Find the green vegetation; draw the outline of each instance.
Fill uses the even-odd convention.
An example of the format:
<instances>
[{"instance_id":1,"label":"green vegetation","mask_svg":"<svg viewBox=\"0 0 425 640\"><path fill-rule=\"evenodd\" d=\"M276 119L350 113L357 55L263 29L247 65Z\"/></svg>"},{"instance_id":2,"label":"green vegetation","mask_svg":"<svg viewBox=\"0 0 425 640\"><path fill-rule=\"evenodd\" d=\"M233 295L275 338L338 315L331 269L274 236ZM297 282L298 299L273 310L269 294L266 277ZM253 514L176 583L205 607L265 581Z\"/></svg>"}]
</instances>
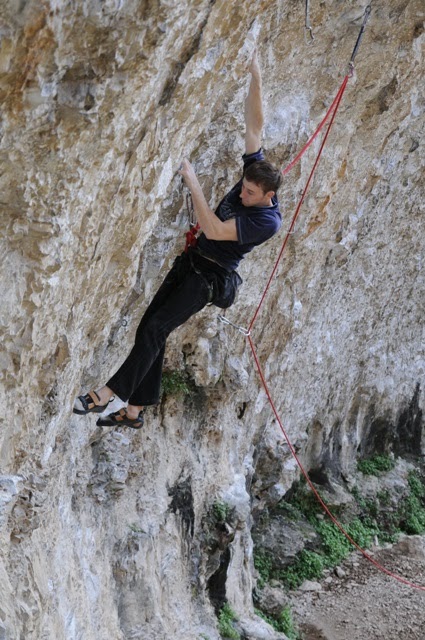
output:
<instances>
[{"instance_id":1,"label":"green vegetation","mask_svg":"<svg viewBox=\"0 0 425 640\"><path fill-rule=\"evenodd\" d=\"M280 615L278 622L280 626L279 630L286 634L289 640L297 640L299 636L298 632L296 630L292 618L291 610L288 604L283 610Z\"/></svg>"},{"instance_id":2,"label":"green vegetation","mask_svg":"<svg viewBox=\"0 0 425 640\"><path fill-rule=\"evenodd\" d=\"M295 589L306 580L312 580L320 578L324 569L334 567L347 557L353 548L348 539L333 522L320 520L315 527L320 539L320 545L317 552L303 549L298 555L294 563L287 568L276 572L269 572L278 578L288 589ZM344 527L348 534L354 542L363 548L370 546L378 528L372 523L368 524L356 519Z\"/></svg>"},{"instance_id":3,"label":"green vegetation","mask_svg":"<svg viewBox=\"0 0 425 640\"><path fill-rule=\"evenodd\" d=\"M285 507L288 506L292 509L293 513L298 513L298 519L301 513L309 522L313 524L317 522L317 515L323 513L323 510L315 495L313 493L307 486L305 479L303 477L296 485L294 494L289 503L285 503Z\"/></svg>"},{"instance_id":4,"label":"green vegetation","mask_svg":"<svg viewBox=\"0 0 425 640\"><path fill-rule=\"evenodd\" d=\"M357 489L352 492L361 511L362 523L373 523L375 527L375 533L380 543L396 541L400 533L415 534L425 534L425 486L424 479L415 471L410 471L408 479L410 493L394 503L388 490L378 492L374 500L366 500L360 497Z\"/></svg>"},{"instance_id":5,"label":"green vegetation","mask_svg":"<svg viewBox=\"0 0 425 640\"><path fill-rule=\"evenodd\" d=\"M232 640L240 640L240 635L234 627L232 623L237 619L236 615L233 611L227 602L221 609L218 617L219 627L219 631L220 635L224 638L229 638Z\"/></svg>"},{"instance_id":6,"label":"green vegetation","mask_svg":"<svg viewBox=\"0 0 425 640\"><path fill-rule=\"evenodd\" d=\"M288 589L295 589L306 580L313 580L320 577L326 565L324 557L318 553L303 549L298 555L294 563L287 568L276 573L276 575Z\"/></svg>"},{"instance_id":7,"label":"green vegetation","mask_svg":"<svg viewBox=\"0 0 425 640\"><path fill-rule=\"evenodd\" d=\"M294 625L292 618L291 610L288 604L282 611L278 617L279 618L274 618L265 614L261 611L255 608L255 613L264 620L270 625L277 631L286 634L288 640L299 640L299 635Z\"/></svg>"},{"instance_id":8,"label":"green vegetation","mask_svg":"<svg viewBox=\"0 0 425 640\"><path fill-rule=\"evenodd\" d=\"M130 530L135 533L140 534L145 534L146 532L137 525L138 524L133 523L127 525Z\"/></svg>"},{"instance_id":9,"label":"green vegetation","mask_svg":"<svg viewBox=\"0 0 425 640\"><path fill-rule=\"evenodd\" d=\"M328 520L326 521L322 521L315 527L322 539L322 543L324 558L324 565L328 567L335 566L338 564L347 556L351 549L351 544L334 523Z\"/></svg>"},{"instance_id":10,"label":"green vegetation","mask_svg":"<svg viewBox=\"0 0 425 640\"><path fill-rule=\"evenodd\" d=\"M191 391L187 378L183 372L179 371L163 371L162 382L161 382L163 394L168 395L190 395Z\"/></svg>"},{"instance_id":11,"label":"green vegetation","mask_svg":"<svg viewBox=\"0 0 425 640\"><path fill-rule=\"evenodd\" d=\"M319 578L325 568L333 568L344 560L354 548L337 526L327 518L318 517L319 504L313 504L314 495L307 495L308 488L301 481L296 488L290 501L280 505L277 513L286 515L292 520L305 518L313 525L318 537L314 550L303 549L297 556L292 564L284 569L274 566L274 558L263 549L256 549L254 553L254 565L260 576L258 583L259 589L272 579L277 579L290 589L296 589L304 580L313 580ZM425 534L425 479L416 471L412 471L408 477L409 492L403 497L392 496L388 490L383 490L377 493L374 499L363 497L356 488L351 492L356 502L354 518L353 505L345 512L337 514L345 530L355 543L365 549L369 548L376 537L380 543L396 541L400 532L411 534ZM375 469L388 468L388 461L383 463L381 455L373 459Z\"/></svg>"},{"instance_id":12,"label":"green vegetation","mask_svg":"<svg viewBox=\"0 0 425 640\"><path fill-rule=\"evenodd\" d=\"M387 455L377 455L369 459L365 459L358 461L357 466L358 471L362 472L363 474L368 475L378 476L385 472L389 471L393 469L395 465L395 460L391 457Z\"/></svg>"},{"instance_id":13,"label":"green vegetation","mask_svg":"<svg viewBox=\"0 0 425 640\"><path fill-rule=\"evenodd\" d=\"M403 531L409 534L417 535L425 533L425 486L422 480L414 471L409 474L409 480L410 494L406 497L401 506Z\"/></svg>"},{"instance_id":14,"label":"green vegetation","mask_svg":"<svg viewBox=\"0 0 425 640\"><path fill-rule=\"evenodd\" d=\"M388 489L380 491L379 491L376 496L377 501L383 506L390 506L391 504L391 495Z\"/></svg>"},{"instance_id":15,"label":"green vegetation","mask_svg":"<svg viewBox=\"0 0 425 640\"><path fill-rule=\"evenodd\" d=\"M365 516L363 519L358 518L354 519L346 528L347 532L357 545L364 549L368 548L372 545L374 538L380 534L379 528L374 520ZM351 545L348 551L352 551Z\"/></svg>"},{"instance_id":16,"label":"green vegetation","mask_svg":"<svg viewBox=\"0 0 425 640\"><path fill-rule=\"evenodd\" d=\"M262 588L266 582L267 584L271 578L272 571L273 567L273 560L272 556L263 550L254 550L254 568L259 572L260 577L258 581L258 586Z\"/></svg>"},{"instance_id":17,"label":"green vegetation","mask_svg":"<svg viewBox=\"0 0 425 640\"><path fill-rule=\"evenodd\" d=\"M215 518L218 523L222 523L226 522L229 518L231 512L231 508L229 504L221 501L215 501L212 506L213 513Z\"/></svg>"}]
</instances>

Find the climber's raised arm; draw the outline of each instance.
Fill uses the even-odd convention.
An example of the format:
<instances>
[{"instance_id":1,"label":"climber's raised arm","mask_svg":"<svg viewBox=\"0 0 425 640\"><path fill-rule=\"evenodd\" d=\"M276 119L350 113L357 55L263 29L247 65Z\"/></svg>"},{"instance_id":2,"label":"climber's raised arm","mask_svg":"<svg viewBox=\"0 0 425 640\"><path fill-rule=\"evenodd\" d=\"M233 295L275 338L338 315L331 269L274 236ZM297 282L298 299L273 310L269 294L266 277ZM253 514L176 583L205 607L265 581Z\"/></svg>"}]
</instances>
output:
<instances>
[{"instance_id":1,"label":"climber's raised arm","mask_svg":"<svg viewBox=\"0 0 425 640\"><path fill-rule=\"evenodd\" d=\"M245 124L246 128L245 137L245 153L248 154L254 153L260 149L261 145L261 139L264 120L262 102L262 84L261 73L256 50L255 50L249 67L249 71L251 75L250 85L247 97L245 103Z\"/></svg>"}]
</instances>

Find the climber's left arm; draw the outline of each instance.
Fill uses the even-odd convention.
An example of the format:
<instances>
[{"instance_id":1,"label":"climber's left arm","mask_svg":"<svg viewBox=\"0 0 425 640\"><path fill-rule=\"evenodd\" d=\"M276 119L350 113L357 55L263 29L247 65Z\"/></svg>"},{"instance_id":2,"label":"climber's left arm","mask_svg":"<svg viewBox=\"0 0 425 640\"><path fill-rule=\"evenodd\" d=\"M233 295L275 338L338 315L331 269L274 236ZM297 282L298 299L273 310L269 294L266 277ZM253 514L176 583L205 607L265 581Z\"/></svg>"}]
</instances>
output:
<instances>
[{"instance_id":1,"label":"climber's left arm","mask_svg":"<svg viewBox=\"0 0 425 640\"><path fill-rule=\"evenodd\" d=\"M206 200L194 170L188 159L184 159L179 171L191 193L195 216L199 224L202 231L209 240L237 240L236 221L232 219L225 221L221 221L210 208Z\"/></svg>"}]
</instances>

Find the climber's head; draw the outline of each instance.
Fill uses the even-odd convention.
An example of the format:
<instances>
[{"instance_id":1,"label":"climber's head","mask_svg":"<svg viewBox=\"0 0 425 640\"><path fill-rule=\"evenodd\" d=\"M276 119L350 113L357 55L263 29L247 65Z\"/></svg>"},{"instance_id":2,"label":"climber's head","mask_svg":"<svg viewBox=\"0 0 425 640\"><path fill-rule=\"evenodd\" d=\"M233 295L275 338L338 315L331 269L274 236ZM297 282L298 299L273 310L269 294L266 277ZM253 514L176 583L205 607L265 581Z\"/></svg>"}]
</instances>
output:
<instances>
[{"instance_id":1,"label":"climber's head","mask_svg":"<svg viewBox=\"0 0 425 640\"><path fill-rule=\"evenodd\" d=\"M265 160L260 160L251 164L245 169L241 194L241 201L244 206L270 206L272 197L275 195L282 182L282 175L281 171L269 162Z\"/></svg>"}]
</instances>

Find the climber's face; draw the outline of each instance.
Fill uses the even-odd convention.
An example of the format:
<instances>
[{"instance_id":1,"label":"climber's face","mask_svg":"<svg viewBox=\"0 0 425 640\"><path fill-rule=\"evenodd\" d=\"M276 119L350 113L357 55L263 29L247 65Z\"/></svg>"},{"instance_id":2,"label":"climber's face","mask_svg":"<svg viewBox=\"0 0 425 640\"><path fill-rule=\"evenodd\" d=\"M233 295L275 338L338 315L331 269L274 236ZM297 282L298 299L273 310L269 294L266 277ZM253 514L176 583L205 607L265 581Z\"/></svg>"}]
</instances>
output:
<instances>
[{"instance_id":1,"label":"climber's face","mask_svg":"<svg viewBox=\"0 0 425 640\"><path fill-rule=\"evenodd\" d=\"M244 178L243 180L241 192L240 196L242 204L247 207L258 206L271 206L272 203L271 199L275 192L271 191L265 193L260 186L253 182L248 181Z\"/></svg>"}]
</instances>

